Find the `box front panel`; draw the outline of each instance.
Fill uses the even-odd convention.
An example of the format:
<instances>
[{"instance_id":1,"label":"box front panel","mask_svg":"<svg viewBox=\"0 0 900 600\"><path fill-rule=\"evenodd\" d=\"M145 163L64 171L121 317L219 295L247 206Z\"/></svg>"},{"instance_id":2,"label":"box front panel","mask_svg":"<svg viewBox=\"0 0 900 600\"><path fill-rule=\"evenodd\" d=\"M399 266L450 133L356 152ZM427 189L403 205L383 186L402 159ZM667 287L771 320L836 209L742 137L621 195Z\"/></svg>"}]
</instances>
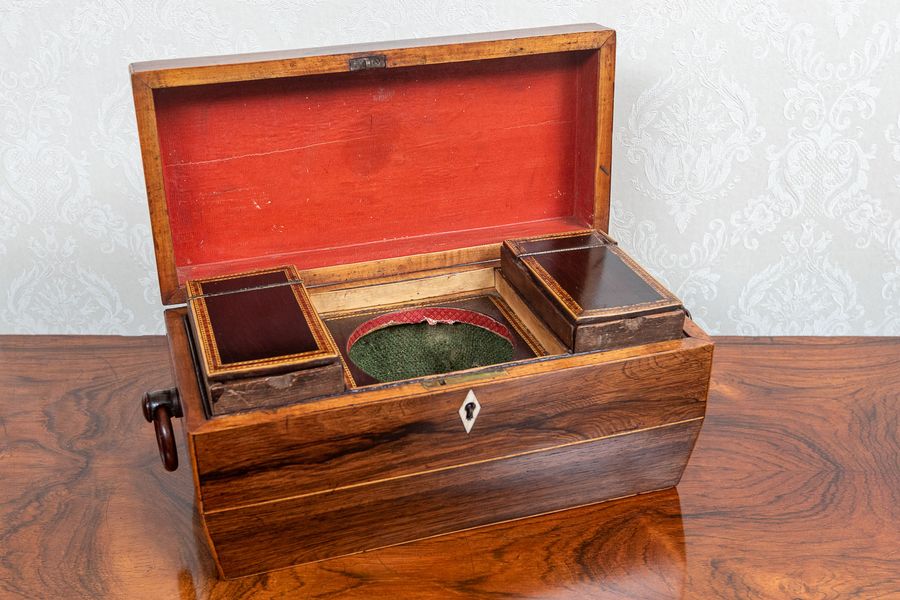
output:
<instances>
[{"instance_id":1,"label":"box front panel","mask_svg":"<svg viewBox=\"0 0 900 600\"><path fill-rule=\"evenodd\" d=\"M207 524L224 576L234 577L357 552L470 528L564 509L668 487L677 484L699 431L702 417L688 421L588 442L578 442L546 451L378 482L377 483L205 515Z\"/></svg>"},{"instance_id":2,"label":"box front panel","mask_svg":"<svg viewBox=\"0 0 900 600\"><path fill-rule=\"evenodd\" d=\"M713 346L701 343L690 348L660 352L626 360L603 362L602 354L583 358L588 364L518 377L505 377L500 373L464 386L459 385L379 402L351 403L339 409L303 412L194 436L197 473L205 511L217 510L331 489L540 450L566 444L703 416ZM471 433L467 433L458 412L471 389L482 407Z\"/></svg>"}]
</instances>

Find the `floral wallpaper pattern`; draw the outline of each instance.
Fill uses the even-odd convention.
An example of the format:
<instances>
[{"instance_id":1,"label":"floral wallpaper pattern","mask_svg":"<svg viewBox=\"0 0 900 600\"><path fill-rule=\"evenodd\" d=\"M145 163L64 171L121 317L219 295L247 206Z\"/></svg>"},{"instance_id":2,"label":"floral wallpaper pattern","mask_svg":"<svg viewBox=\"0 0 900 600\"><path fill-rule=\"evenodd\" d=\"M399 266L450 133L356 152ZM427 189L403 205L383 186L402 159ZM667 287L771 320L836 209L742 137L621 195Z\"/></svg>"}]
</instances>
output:
<instances>
[{"instance_id":1,"label":"floral wallpaper pattern","mask_svg":"<svg viewBox=\"0 0 900 600\"><path fill-rule=\"evenodd\" d=\"M684 300L702 325L719 334L900 334L900 6L892 0L624 0L615 3L547 1L487 2L404 0L359 3L331 0L163 0L137 3L126 0L6 0L0 4L0 333L160 333L162 322L127 68L129 62L158 58L290 48L592 21L617 28L619 36L613 178L613 236Z\"/></svg>"}]
</instances>

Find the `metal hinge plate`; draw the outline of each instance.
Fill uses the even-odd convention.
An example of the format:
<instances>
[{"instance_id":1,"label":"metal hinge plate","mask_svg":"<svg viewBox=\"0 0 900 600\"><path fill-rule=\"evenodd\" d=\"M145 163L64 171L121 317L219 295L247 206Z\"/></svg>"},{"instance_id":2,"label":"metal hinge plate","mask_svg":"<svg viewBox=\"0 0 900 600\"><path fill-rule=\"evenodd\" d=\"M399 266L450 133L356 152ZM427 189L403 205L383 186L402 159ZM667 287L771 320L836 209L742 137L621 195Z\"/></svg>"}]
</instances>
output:
<instances>
[{"instance_id":1,"label":"metal hinge plate","mask_svg":"<svg viewBox=\"0 0 900 600\"><path fill-rule=\"evenodd\" d=\"M386 55L371 55L369 56L357 57L349 59L349 70L354 71L381 68L386 68Z\"/></svg>"}]
</instances>

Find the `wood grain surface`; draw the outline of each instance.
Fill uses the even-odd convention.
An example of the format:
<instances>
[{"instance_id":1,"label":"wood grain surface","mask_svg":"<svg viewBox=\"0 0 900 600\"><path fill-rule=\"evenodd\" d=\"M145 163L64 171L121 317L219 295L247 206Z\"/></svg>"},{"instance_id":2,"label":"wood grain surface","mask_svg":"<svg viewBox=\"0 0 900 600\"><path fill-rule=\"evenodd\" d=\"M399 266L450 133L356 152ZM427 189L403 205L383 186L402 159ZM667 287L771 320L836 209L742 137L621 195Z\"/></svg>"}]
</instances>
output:
<instances>
[{"instance_id":1,"label":"wood grain surface","mask_svg":"<svg viewBox=\"0 0 900 600\"><path fill-rule=\"evenodd\" d=\"M266 409L337 394L346 390L342 364L333 363L322 366L304 369L285 374L264 376L226 382L214 382L209 387L212 414L217 415L256 409Z\"/></svg>"},{"instance_id":2,"label":"wood grain surface","mask_svg":"<svg viewBox=\"0 0 900 600\"><path fill-rule=\"evenodd\" d=\"M656 342L682 338L685 319L685 312L680 309L658 314L632 317L616 320L578 326L575 331L574 352L587 352L600 349L606 350L625 347L636 346Z\"/></svg>"},{"instance_id":3,"label":"wood grain surface","mask_svg":"<svg viewBox=\"0 0 900 600\"><path fill-rule=\"evenodd\" d=\"M824 599L900 597L900 401L900 339L718 338L707 418L679 488L417 542L229 582L216 581L212 561L196 527L189 469L167 474L159 463L152 431L137 410L141 392L171 385L165 338L43 337L3 337L0 346L0 598L517 598L631 598Z\"/></svg>"},{"instance_id":4,"label":"wood grain surface","mask_svg":"<svg viewBox=\"0 0 900 600\"><path fill-rule=\"evenodd\" d=\"M208 511L330 490L369 481L413 475L418 472L501 458L702 417L711 350L709 346L618 363L585 366L569 370L444 391L439 388L394 402L352 405L339 410L317 412L206 433L195 437L198 475L204 499L204 509ZM469 389L475 389L484 408L477 422L478 435L462 436L457 411ZM523 390L541 386L541 401L522 407Z\"/></svg>"},{"instance_id":5,"label":"wood grain surface","mask_svg":"<svg viewBox=\"0 0 900 600\"><path fill-rule=\"evenodd\" d=\"M532 454L471 464L317 494L307 495L208 514L206 518L210 537L214 541L223 573L232 578L388 546L462 530L668 488L677 483L703 420L698 419L619 436L573 444Z\"/></svg>"}]
</instances>

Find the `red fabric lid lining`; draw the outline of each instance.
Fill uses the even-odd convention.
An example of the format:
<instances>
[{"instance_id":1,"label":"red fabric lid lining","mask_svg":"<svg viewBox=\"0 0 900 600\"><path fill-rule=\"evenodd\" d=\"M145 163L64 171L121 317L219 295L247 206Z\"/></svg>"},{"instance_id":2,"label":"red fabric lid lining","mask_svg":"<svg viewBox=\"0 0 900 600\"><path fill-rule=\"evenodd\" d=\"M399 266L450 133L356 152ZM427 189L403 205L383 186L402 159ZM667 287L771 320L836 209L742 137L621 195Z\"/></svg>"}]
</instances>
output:
<instances>
[{"instance_id":1,"label":"red fabric lid lining","mask_svg":"<svg viewBox=\"0 0 900 600\"><path fill-rule=\"evenodd\" d=\"M579 51L435 65L153 90L176 268L181 281L288 263L307 268L493 243L509 238L589 227L594 197L592 166L596 150L596 52Z\"/></svg>"}]
</instances>

